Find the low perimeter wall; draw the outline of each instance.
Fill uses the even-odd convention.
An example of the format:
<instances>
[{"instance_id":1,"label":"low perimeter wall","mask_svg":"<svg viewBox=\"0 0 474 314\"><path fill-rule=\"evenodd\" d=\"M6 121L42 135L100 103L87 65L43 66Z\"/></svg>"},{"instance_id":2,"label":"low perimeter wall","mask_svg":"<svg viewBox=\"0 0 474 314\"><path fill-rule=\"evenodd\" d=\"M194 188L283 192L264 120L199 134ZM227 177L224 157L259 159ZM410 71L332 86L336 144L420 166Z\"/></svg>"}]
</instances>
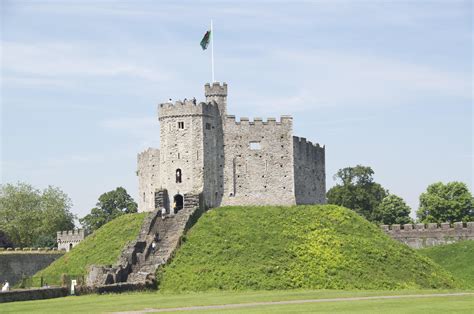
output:
<instances>
[{"instance_id":1,"label":"low perimeter wall","mask_svg":"<svg viewBox=\"0 0 474 314\"><path fill-rule=\"evenodd\" d=\"M447 223L442 223L439 225L435 223L424 224L388 225L381 225L381 229L394 239L404 243L415 249L427 247L452 243L464 240L474 240L474 222L469 222L465 224L461 222L457 222L453 224Z\"/></svg>"},{"instance_id":2,"label":"low perimeter wall","mask_svg":"<svg viewBox=\"0 0 474 314\"><path fill-rule=\"evenodd\" d=\"M52 288L40 288L36 289L14 290L6 292L0 292L0 303L9 302L34 300L55 298L68 296L68 292L67 288L63 287L56 287Z\"/></svg>"},{"instance_id":3,"label":"low perimeter wall","mask_svg":"<svg viewBox=\"0 0 474 314\"><path fill-rule=\"evenodd\" d=\"M12 287L21 280L23 276L28 277L33 275L40 270L46 267L58 258L62 256L64 253L60 251L52 252L0 252L0 282L4 282L6 279Z\"/></svg>"}]
</instances>

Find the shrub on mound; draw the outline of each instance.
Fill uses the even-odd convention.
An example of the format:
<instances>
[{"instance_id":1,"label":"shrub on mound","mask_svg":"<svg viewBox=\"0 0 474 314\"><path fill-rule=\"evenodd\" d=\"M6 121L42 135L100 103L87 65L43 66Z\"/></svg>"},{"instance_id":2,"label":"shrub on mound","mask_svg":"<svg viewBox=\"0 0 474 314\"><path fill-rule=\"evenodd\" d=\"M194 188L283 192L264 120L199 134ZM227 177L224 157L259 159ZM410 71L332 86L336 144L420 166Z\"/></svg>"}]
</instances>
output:
<instances>
[{"instance_id":1,"label":"shrub on mound","mask_svg":"<svg viewBox=\"0 0 474 314\"><path fill-rule=\"evenodd\" d=\"M137 237L146 213L124 214L104 225L89 236L69 252L65 254L46 268L37 273L34 277L38 278L42 277L50 284L59 284L63 273L73 276L77 276L86 275L87 267L92 264L99 265L105 265L114 264L117 260L122 250L128 242L133 240Z\"/></svg>"},{"instance_id":2,"label":"shrub on mound","mask_svg":"<svg viewBox=\"0 0 474 314\"><path fill-rule=\"evenodd\" d=\"M229 290L305 288L312 289L389 289L418 288L450 288L456 285L452 276L428 258L421 255L404 245L391 239L377 227L352 211L345 208L332 205L320 206L266 207L225 207L214 209L206 213L189 232L183 240L183 244L170 264L158 271L161 290L168 291L201 291L218 289Z\"/></svg>"},{"instance_id":3,"label":"shrub on mound","mask_svg":"<svg viewBox=\"0 0 474 314\"><path fill-rule=\"evenodd\" d=\"M422 249L418 251L421 254L430 258L447 270L451 272L464 288L474 289L474 240L467 240L456 243Z\"/></svg>"}]
</instances>

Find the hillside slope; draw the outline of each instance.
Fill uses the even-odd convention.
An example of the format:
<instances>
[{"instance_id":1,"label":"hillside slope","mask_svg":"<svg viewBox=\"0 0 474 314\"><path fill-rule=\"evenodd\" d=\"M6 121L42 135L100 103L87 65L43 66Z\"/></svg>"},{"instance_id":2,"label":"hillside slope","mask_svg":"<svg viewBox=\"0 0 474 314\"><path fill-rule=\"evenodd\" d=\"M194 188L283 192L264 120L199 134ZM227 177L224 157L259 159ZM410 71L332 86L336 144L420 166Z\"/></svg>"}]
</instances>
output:
<instances>
[{"instance_id":1,"label":"hillside slope","mask_svg":"<svg viewBox=\"0 0 474 314\"><path fill-rule=\"evenodd\" d=\"M201 291L219 289L230 290L307 288L316 289L324 288L335 289L391 289L414 288L448 288L457 286L452 276L432 261L404 245L391 239L375 226L350 210L332 205L318 206L272 207L226 207L214 209L206 213L189 232L183 240L183 244L170 264L159 271L160 289L164 291Z\"/></svg>"},{"instance_id":2,"label":"hillside slope","mask_svg":"<svg viewBox=\"0 0 474 314\"><path fill-rule=\"evenodd\" d=\"M43 277L45 281L51 284L56 284L60 282L61 274L67 274L73 276L85 275L88 266L93 264L102 265L114 264L117 260L126 243L133 240L137 237L143 221L147 214L145 213L140 213L136 214L129 214L121 216L104 225L67 253L47 267L36 274L35 278Z\"/></svg>"},{"instance_id":3,"label":"hillside slope","mask_svg":"<svg viewBox=\"0 0 474 314\"><path fill-rule=\"evenodd\" d=\"M474 241L461 241L461 242L440 246L426 248L418 250L419 253L430 258L447 270L451 272L457 280L461 283L464 288L474 289Z\"/></svg>"}]
</instances>

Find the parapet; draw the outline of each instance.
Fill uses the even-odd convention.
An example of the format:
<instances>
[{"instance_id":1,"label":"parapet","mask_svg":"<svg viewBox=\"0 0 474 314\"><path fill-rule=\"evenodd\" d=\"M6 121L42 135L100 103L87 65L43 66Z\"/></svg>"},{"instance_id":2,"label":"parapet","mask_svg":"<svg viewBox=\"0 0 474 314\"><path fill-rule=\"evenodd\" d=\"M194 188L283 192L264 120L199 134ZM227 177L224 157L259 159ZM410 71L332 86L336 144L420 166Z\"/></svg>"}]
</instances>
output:
<instances>
[{"instance_id":1,"label":"parapet","mask_svg":"<svg viewBox=\"0 0 474 314\"><path fill-rule=\"evenodd\" d=\"M408 224L402 225L396 224L390 225L381 225L380 227L387 235L396 240L406 244L411 247L416 249L426 247L452 243L463 240L474 240L474 222L468 222L465 224L461 222L456 222L452 224L448 223L439 224L435 223L431 223L425 224L421 223L417 224Z\"/></svg>"},{"instance_id":2,"label":"parapet","mask_svg":"<svg viewBox=\"0 0 474 314\"><path fill-rule=\"evenodd\" d=\"M260 117L253 118L253 120L251 120L247 117L242 117L241 116L240 121L236 121L236 117L233 115L227 115L226 118L226 123L230 124L241 125L291 125L292 123L292 117L287 115L285 115L281 116L279 121L278 122L276 118L271 117L266 119L266 121L264 120Z\"/></svg>"},{"instance_id":3,"label":"parapet","mask_svg":"<svg viewBox=\"0 0 474 314\"><path fill-rule=\"evenodd\" d=\"M219 82L213 82L215 83L209 84L210 83L205 84L205 96L208 97L217 96L226 97L227 95L227 84L224 82L221 86Z\"/></svg>"},{"instance_id":4,"label":"parapet","mask_svg":"<svg viewBox=\"0 0 474 314\"><path fill-rule=\"evenodd\" d=\"M87 230L81 229L75 229L71 230L63 231L58 231L57 234L57 241L60 242L67 242L75 240L83 240L88 234Z\"/></svg>"},{"instance_id":5,"label":"parapet","mask_svg":"<svg viewBox=\"0 0 474 314\"><path fill-rule=\"evenodd\" d=\"M468 222L464 224L463 222L456 222L451 225L450 223L443 223L439 224L435 223L422 224L424 223L412 224L408 224L402 225L398 224L388 225L381 225L380 228L386 232L390 234L403 234L425 232L433 232L456 231L466 231L472 233L474 236L474 222Z\"/></svg>"},{"instance_id":6,"label":"parapet","mask_svg":"<svg viewBox=\"0 0 474 314\"><path fill-rule=\"evenodd\" d=\"M159 104L158 109L158 115L160 120L167 117L190 116L200 116L204 115L209 116L215 116L219 115L219 107L215 101L207 102L200 102L195 104L192 100L188 100L184 101L177 101L173 104L174 103L165 103Z\"/></svg>"},{"instance_id":7,"label":"parapet","mask_svg":"<svg viewBox=\"0 0 474 314\"><path fill-rule=\"evenodd\" d=\"M325 146L320 146L319 142L314 144L310 141L307 141L307 139L303 137L301 137L293 136L293 145L294 153L298 156L307 156L313 158L322 158L324 159L325 150Z\"/></svg>"},{"instance_id":8,"label":"parapet","mask_svg":"<svg viewBox=\"0 0 474 314\"><path fill-rule=\"evenodd\" d=\"M152 157L152 158L161 156L160 155L160 150L156 148L152 148L150 147L148 148L142 152L137 154L137 158L139 162L145 158L149 158Z\"/></svg>"}]
</instances>

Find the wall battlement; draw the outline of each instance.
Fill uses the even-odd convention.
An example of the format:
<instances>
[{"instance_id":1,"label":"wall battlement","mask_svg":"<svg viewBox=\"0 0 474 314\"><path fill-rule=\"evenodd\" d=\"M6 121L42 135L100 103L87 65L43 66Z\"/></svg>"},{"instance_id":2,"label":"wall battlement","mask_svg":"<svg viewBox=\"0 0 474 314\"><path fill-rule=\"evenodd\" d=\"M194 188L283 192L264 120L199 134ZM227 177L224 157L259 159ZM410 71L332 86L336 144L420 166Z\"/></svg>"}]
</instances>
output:
<instances>
[{"instance_id":1,"label":"wall battlement","mask_svg":"<svg viewBox=\"0 0 474 314\"><path fill-rule=\"evenodd\" d=\"M150 148L148 148L142 152L137 154L137 158L139 162L139 163L149 159L152 157L157 157L159 158L160 151L159 149L148 147Z\"/></svg>"},{"instance_id":2,"label":"wall battlement","mask_svg":"<svg viewBox=\"0 0 474 314\"><path fill-rule=\"evenodd\" d=\"M287 125L292 123L292 117L287 115L285 115L281 116L279 121L278 122L276 118L270 117L265 121L261 118L260 117L256 117L251 120L247 117L242 117L241 116L240 121L236 121L236 117L233 115L227 115L226 118L226 123L238 125L257 125L255 126L264 125L272 125L270 126L279 125L283 125L281 124Z\"/></svg>"},{"instance_id":3,"label":"wall battlement","mask_svg":"<svg viewBox=\"0 0 474 314\"><path fill-rule=\"evenodd\" d=\"M325 154L325 146L320 146L319 142L314 144L310 141L307 141L307 139L303 137L301 137L293 136L294 146L294 151L298 151L302 157L317 159L324 158Z\"/></svg>"},{"instance_id":4,"label":"wall battlement","mask_svg":"<svg viewBox=\"0 0 474 314\"><path fill-rule=\"evenodd\" d=\"M158 106L158 116L160 120L166 117L182 116L199 115L216 116L219 112L218 104L214 101L207 102L201 102L194 104L193 100L187 100L185 101L177 101L173 104L174 103L163 103Z\"/></svg>"},{"instance_id":5,"label":"wall battlement","mask_svg":"<svg viewBox=\"0 0 474 314\"><path fill-rule=\"evenodd\" d=\"M464 240L474 240L474 222L469 222L465 224L461 222L456 222L451 225L450 223L442 223L438 225L437 223L419 224L409 224L401 225L397 224L391 225L381 225L380 228L391 237L408 245L413 248L419 248L452 243Z\"/></svg>"},{"instance_id":6,"label":"wall battlement","mask_svg":"<svg viewBox=\"0 0 474 314\"><path fill-rule=\"evenodd\" d=\"M223 97L227 96L227 84L224 82L221 86L219 82L214 82L212 85L208 83L206 84L205 85L205 95L206 97L217 96Z\"/></svg>"},{"instance_id":7,"label":"wall battlement","mask_svg":"<svg viewBox=\"0 0 474 314\"><path fill-rule=\"evenodd\" d=\"M67 237L75 238L79 237L83 237L88 234L87 233L84 229L75 229L71 230L63 231L58 231L57 234L57 236L62 238L64 239Z\"/></svg>"}]
</instances>

